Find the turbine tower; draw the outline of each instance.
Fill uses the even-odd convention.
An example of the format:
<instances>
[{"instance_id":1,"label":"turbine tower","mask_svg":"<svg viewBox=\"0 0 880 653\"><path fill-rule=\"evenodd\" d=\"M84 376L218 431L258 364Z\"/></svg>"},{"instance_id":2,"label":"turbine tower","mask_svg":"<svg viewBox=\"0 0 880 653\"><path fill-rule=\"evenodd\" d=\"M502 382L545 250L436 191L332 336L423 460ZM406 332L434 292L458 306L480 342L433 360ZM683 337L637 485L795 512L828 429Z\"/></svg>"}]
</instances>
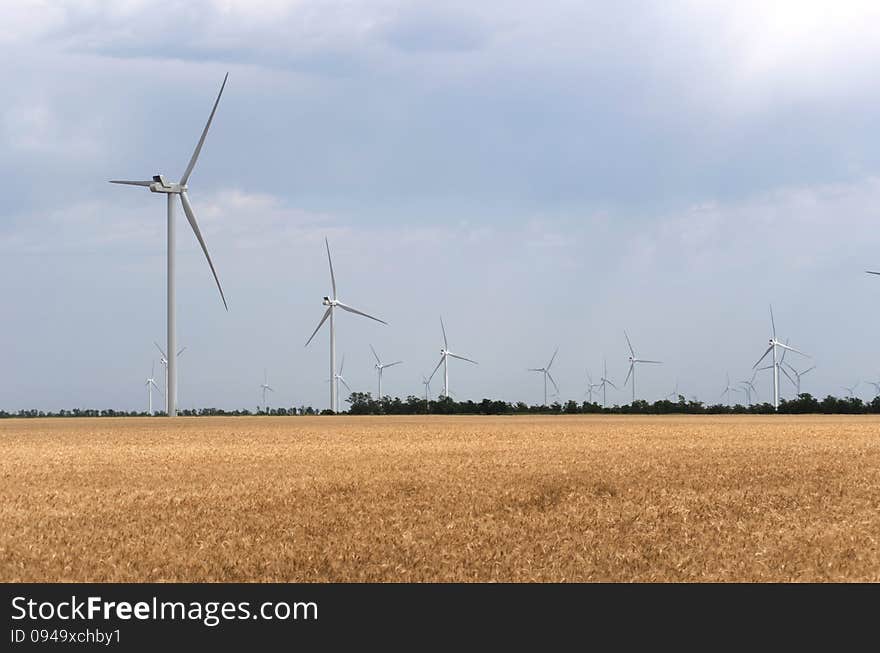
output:
<instances>
[{"instance_id":1,"label":"turbine tower","mask_svg":"<svg viewBox=\"0 0 880 653\"><path fill-rule=\"evenodd\" d=\"M338 300L336 283L328 241L325 237L325 243L330 271L332 291L332 297L324 296L322 304L328 307L316 328L304 346L309 344L325 322L329 317L330 345L330 377L334 380L336 372L336 340L334 316L334 312L337 307L345 311L356 314L387 325L385 321L353 308ZM330 410L338 412L337 384L330 382Z\"/></svg>"},{"instance_id":2,"label":"turbine tower","mask_svg":"<svg viewBox=\"0 0 880 653\"><path fill-rule=\"evenodd\" d=\"M383 370L385 369L402 363L404 361L396 361L391 363L383 364L372 345L369 345L376 360L375 368L378 373L378 391L377 400L381 402L382 396L382 380Z\"/></svg>"},{"instance_id":3,"label":"turbine tower","mask_svg":"<svg viewBox=\"0 0 880 653\"><path fill-rule=\"evenodd\" d=\"M550 369L558 352L558 346L546 367L538 368L530 368L526 371L540 372L543 374L544 386L544 401L543 406L547 406L547 400L548 396L547 383L548 378L552 383L558 394L559 390L558 386L550 373Z\"/></svg>"},{"instance_id":4,"label":"turbine tower","mask_svg":"<svg viewBox=\"0 0 880 653\"><path fill-rule=\"evenodd\" d=\"M188 196L188 181L197 161L213 119L228 77L227 72L204 129L183 175L178 182L169 181L161 174L154 175L151 181L113 180L109 183L146 187L152 192L166 194L167 204L167 349L173 353L176 349L175 248L175 195L179 197L183 210L208 262L225 308L228 312L228 305ZM171 406L166 406L166 415L173 418L177 413L177 372L176 361L173 356L167 363L167 373L166 394L174 399Z\"/></svg>"},{"instance_id":5,"label":"turbine tower","mask_svg":"<svg viewBox=\"0 0 880 653\"><path fill-rule=\"evenodd\" d=\"M442 364L444 367L444 383L443 398L449 397L449 385L448 358L450 357L466 361L475 364L479 363L466 357L450 352L448 346L448 342L444 324L441 315L440 319L444 342L444 346L441 350L441 356L440 360L432 373L428 378L429 383Z\"/></svg>"},{"instance_id":6,"label":"turbine tower","mask_svg":"<svg viewBox=\"0 0 880 653\"><path fill-rule=\"evenodd\" d=\"M598 384L598 388L602 388L603 405L603 409L606 408L606 397L607 385L611 385L616 391L618 389L616 385L607 377L607 360L603 360L603 375L600 380L600 384Z\"/></svg>"},{"instance_id":7,"label":"turbine tower","mask_svg":"<svg viewBox=\"0 0 880 653\"><path fill-rule=\"evenodd\" d=\"M630 364L628 373L624 385L626 385L631 376L632 378L632 402L635 403L635 373L636 365L641 363L654 364L661 364L661 361L642 359L638 358L635 353L629 338L624 330L625 337L630 351L630 355L628 359Z\"/></svg>"},{"instance_id":8,"label":"turbine tower","mask_svg":"<svg viewBox=\"0 0 880 653\"><path fill-rule=\"evenodd\" d=\"M267 391L274 392L274 390L268 383L268 378L267 371L268 370L264 369L264 382L260 386L262 393L263 406L264 410L268 413L267 395Z\"/></svg>"},{"instance_id":9,"label":"turbine tower","mask_svg":"<svg viewBox=\"0 0 880 653\"><path fill-rule=\"evenodd\" d=\"M429 400L430 382L430 380L424 376L423 375L423 380L422 382L425 388L425 397L426 405Z\"/></svg>"},{"instance_id":10,"label":"turbine tower","mask_svg":"<svg viewBox=\"0 0 880 653\"><path fill-rule=\"evenodd\" d=\"M151 372L150 376L146 379L145 384L148 390L149 402L149 415L153 415L153 408L152 391L154 387L158 390L160 390L154 379L155 365L155 361L153 361Z\"/></svg>"},{"instance_id":11,"label":"turbine tower","mask_svg":"<svg viewBox=\"0 0 880 653\"><path fill-rule=\"evenodd\" d=\"M774 410L778 410L779 396L779 378L780 362L776 352L778 348L794 352L804 356L809 357L809 355L802 352L779 341L776 334L775 323L771 304L770 311L772 333L767 350L755 364L752 369L757 368L767 355L772 353L772 363L769 367L773 369L773 400ZM784 368L782 368L784 373L788 375Z\"/></svg>"}]
</instances>

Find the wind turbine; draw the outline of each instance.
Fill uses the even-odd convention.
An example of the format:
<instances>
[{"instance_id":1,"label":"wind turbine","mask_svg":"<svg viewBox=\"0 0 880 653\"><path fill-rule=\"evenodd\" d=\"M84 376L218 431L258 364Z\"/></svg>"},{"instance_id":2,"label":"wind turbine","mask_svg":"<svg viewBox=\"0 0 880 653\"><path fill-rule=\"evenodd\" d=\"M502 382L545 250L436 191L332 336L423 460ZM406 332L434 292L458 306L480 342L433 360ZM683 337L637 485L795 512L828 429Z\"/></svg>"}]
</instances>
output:
<instances>
[{"instance_id":1,"label":"wind turbine","mask_svg":"<svg viewBox=\"0 0 880 653\"><path fill-rule=\"evenodd\" d=\"M161 174L154 175L151 181L113 180L109 183L146 187L153 193L164 193L167 197L167 349L173 353L177 349L176 338L175 265L175 195L179 196L183 210L208 262L225 308L228 312L228 306L216 272L187 194L189 179L197 161L213 119L228 77L227 72L204 129L183 175L178 182L169 181ZM172 406L166 406L166 413L170 418L177 415L177 373L176 360L172 357L167 363L167 372L166 395L176 398Z\"/></svg>"},{"instance_id":2,"label":"wind turbine","mask_svg":"<svg viewBox=\"0 0 880 653\"><path fill-rule=\"evenodd\" d=\"M479 363L466 357L450 352L448 348L448 342L443 321L441 315L440 319L444 342L444 346L441 350L441 356L440 360L432 373L428 378L429 383L442 364L444 367L444 383L443 398L449 397L449 387L448 358L450 357L466 361L475 364Z\"/></svg>"},{"instance_id":3,"label":"wind turbine","mask_svg":"<svg viewBox=\"0 0 880 653\"><path fill-rule=\"evenodd\" d=\"M154 379L155 365L155 361L153 361L151 372L150 376L146 379L145 384L148 390L149 402L149 415L153 415L153 410L152 391L154 387L158 390L160 390Z\"/></svg>"},{"instance_id":4,"label":"wind turbine","mask_svg":"<svg viewBox=\"0 0 880 653\"><path fill-rule=\"evenodd\" d=\"M593 384L592 379L590 372L587 370L587 388L584 396L588 396L588 400L590 404L593 404L593 395L594 389L598 389L603 384Z\"/></svg>"},{"instance_id":5,"label":"wind turbine","mask_svg":"<svg viewBox=\"0 0 880 653\"><path fill-rule=\"evenodd\" d=\"M730 391L737 392L741 392L741 390L735 386L731 386L730 381L729 374L728 372L727 377L727 382L725 387L721 394L721 398L727 395L727 404L729 408L730 404Z\"/></svg>"},{"instance_id":6,"label":"wind turbine","mask_svg":"<svg viewBox=\"0 0 880 653\"><path fill-rule=\"evenodd\" d=\"M163 349L154 340L154 344L160 353L161 355L160 362L163 366L165 370L164 375L165 376L164 409L167 416L169 408L169 365L168 358ZM186 345L177 352L176 357L179 357L186 349ZM175 394L174 401L174 409L176 415L177 401L177 397ZM175 393L177 389L175 385Z\"/></svg>"},{"instance_id":7,"label":"wind turbine","mask_svg":"<svg viewBox=\"0 0 880 653\"><path fill-rule=\"evenodd\" d=\"M875 390L875 397L879 395L880 395L880 382L870 382L870 381L865 383L874 386Z\"/></svg>"},{"instance_id":8,"label":"wind turbine","mask_svg":"<svg viewBox=\"0 0 880 653\"><path fill-rule=\"evenodd\" d=\"M631 355L628 360L630 364L628 373L624 385L626 385L628 380L632 377L632 401L635 402L635 371L636 365L640 363L657 364L661 364L661 361L642 359L637 358L629 338L625 331L624 332Z\"/></svg>"},{"instance_id":9,"label":"wind turbine","mask_svg":"<svg viewBox=\"0 0 880 653\"><path fill-rule=\"evenodd\" d=\"M274 392L274 390L268 383L268 378L267 371L268 370L264 369L264 383L260 385L262 392L263 406L264 410L268 413L267 395L266 396L267 391Z\"/></svg>"},{"instance_id":10,"label":"wind turbine","mask_svg":"<svg viewBox=\"0 0 880 653\"><path fill-rule=\"evenodd\" d=\"M757 370L755 370L751 379L747 380L740 381L740 384L745 388L745 392L747 396L747 401L750 406L752 403L752 394L753 392L757 398L758 394L753 382L757 374Z\"/></svg>"},{"instance_id":11,"label":"wind turbine","mask_svg":"<svg viewBox=\"0 0 880 653\"><path fill-rule=\"evenodd\" d=\"M322 304L328 307L316 328L304 346L309 344L325 322L329 317L330 345L330 375L332 380L336 372L335 351L336 339L334 317L334 312L337 307L348 312L356 314L387 325L385 321L353 308L338 300L335 277L331 259L328 241L325 237L325 243L330 271L332 291L332 297L324 296ZM337 388L335 383L330 383L330 410L338 410Z\"/></svg>"},{"instance_id":12,"label":"wind turbine","mask_svg":"<svg viewBox=\"0 0 880 653\"><path fill-rule=\"evenodd\" d=\"M558 346L546 367L538 368L530 368L526 371L541 372L543 375L544 379L544 401L543 406L547 406L547 381L549 377L557 393L559 392L558 386L550 373L550 369L558 352Z\"/></svg>"},{"instance_id":13,"label":"wind turbine","mask_svg":"<svg viewBox=\"0 0 880 653\"><path fill-rule=\"evenodd\" d=\"M676 379L674 390L664 398L668 400L673 397L677 403L679 395L680 396L678 379Z\"/></svg>"},{"instance_id":14,"label":"wind turbine","mask_svg":"<svg viewBox=\"0 0 880 653\"><path fill-rule=\"evenodd\" d=\"M378 373L378 391L377 400L382 401L382 380L383 370L385 369L402 363L404 361L396 361L391 363L383 364L372 345L369 345L376 360L376 365L374 366Z\"/></svg>"},{"instance_id":15,"label":"wind turbine","mask_svg":"<svg viewBox=\"0 0 880 653\"><path fill-rule=\"evenodd\" d=\"M334 411L339 414L339 390L338 386L341 382L348 390L351 394L352 391L343 376L344 363L345 357L343 354L338 372L334 374L331 384L336 386L336 401Z\"/></svg>"},{"instance_id":16,"label":"wind turbine","mask_svg":"<svg viewBox=\"0 0 880 653\"><path fill-rule=\"evenodd\" d=\"M792 366L789 363L785 362L782 364L787 367L795 376L795 381L798 397L801 393L801 378L809 372L815 369L816 366L814 365L807 369L803 371L799 372Z\"/></svg>"},{"instance_id":17,"label":"wind turbine","mask_svg":"<svg viewBox=\"0 0 880 653\"><path fill-rule=\"evenodd\" d=\"M809 357L809 355L802 352L781 342L777 339L772 306L770 306L770 312L772 331L772 335L769 341L769 345L767 349L753 367L754 370L772 351L772 365L770 366L773 370L773 401L774 409L778 411L779 393L779 377L780 363L777 357L777 348L794 352L804 356ZM783 367L783 372L795 383L788 373Z\"/></svg>"},{"instance_id":18,"label":"wind turbine","mask_svg":"<svg viewBox=\"0 0 880 653\"><path fill-rule=\"evenodd\" d=\"M857 381L855 385L851 387L846 386L842 386L847 392L850 398L855 398L855 394L854 394L856 389L859 385L861 381Z\"/></svg>"},{"instance_id":19,"label":"wind turbine","mask_svg":"<svg viewBox=\"0 0 880 653\"><path fill-rule=\"evenodd\" d=\"M423 375L423 380L422 382L425 388L425 397L426 405L429 400L430 382L430 380L424 376Z\"/></svg>"},{"instance_id":20,"label":"wind turbine","mask_svg":"<svg viewBox=\"0 0 880 653\"><path fill-rule=\"evenodd\" d=\"M606 406L606 397L607 385L611 385L616 391L618 389L616 385L607 378L607 360L603 360L603 375L600 380L601 381L598 387L602 389L603 403L603 410Z\"/></svg>"}]
</instances>

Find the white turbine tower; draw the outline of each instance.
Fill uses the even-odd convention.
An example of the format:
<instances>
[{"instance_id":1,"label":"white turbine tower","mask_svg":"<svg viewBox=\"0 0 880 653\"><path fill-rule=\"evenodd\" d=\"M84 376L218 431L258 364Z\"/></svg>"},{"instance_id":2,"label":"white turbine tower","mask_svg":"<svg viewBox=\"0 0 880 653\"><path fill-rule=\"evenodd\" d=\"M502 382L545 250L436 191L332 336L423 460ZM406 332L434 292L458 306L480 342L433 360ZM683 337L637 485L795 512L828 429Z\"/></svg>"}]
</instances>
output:
<instances>
[{"instance_id":1,"label":"white turbine tower","mask_svg":"<svg viewBox=\"0 0 880 653\"><path fill-rule=\"evenodd\" d=\"M169 367L168 358L163 349L154 340L154 344L160 353L161 354L160 363L164 368L164 410L167 416L169 408L169 386L168 382L169 376ZM180 357L182 353L186 350L186 345L177 352L176 357ZM177 402L177 398L176 394L174 398L175 409L176 411ZM175 387L175 393L177 390L176 385Z\"/></svg>"},{"instance_id":2,"label":"white turbine tower","mask_svg":"<svg viewBox=\"0 0 880 653\"><path fill-rule=\"evenodd\" d=\"M469 362L473 364L478 364L477 362L465 357L451 352L448 348L448 342L444 324L441 315L440 319L444 342L444 346L441 350L441 357L437 365L432 373L428 378L429 383L442 364L444 367L444 383L443 398L449 397L449 383L448 358L450 357Z\"/></svg>"},{"instance_id":3,"label":"white turbine tower","mask_svg":"<svg viewBox=\"0 0 880 653\"><path fill-rule=\"evenodd\" d=\"M779 395L779 380L780 362L777 355L777 348L794 352L804 356L809 357L809 355L802 352L779 341L776 335L775 320L773 315L772 306L770 306L770 312L772 332L768 348L752 368L755 369L772 351L772 363L769 367L773 369L773 401L774 409L778 411ZM788 372L782 367L783 372L788 376Z\"/></svg>"},{"instance_id":4,"label":"white turbine tower","mask_svg":"<svg viewBox=\"0 0 880 653\"><path fill-rule=\"evenodd\" d=\"M324 296L322 304L328 307L316 328L304 346L309 344L325 322L329 317L330 345L330 373L331 379L335 378L336 371L336 340L334 316L334 312L337 307L345 311L356 314L387 325L385 321L353 308L338 300L335 277L331 259L328 241L325 237L325 243L330 271L332 291L332 297ZM330 382L330 410L338 411L337 384Z\"/></svg>"},{"instance_id":5,"label":"white turbine tower","mask_svg":"<svg viewBox=\"0 0 880 653\"><path fill-rule=\"evenodd\" d=\"M547 401L548 395L547 383L548 377L558 394L559 390L558 386L550 373L550 369L558 352L558 346L546 367L538 368L528 368L527 371L538 372L542 373L544 384L544 400L543 407L548 405Z\"/></svg>"},{"instance_id":6,"label":"white turbine tower","mask_svg":"<svg viewBox=\"0 0 880 653\"><path fill-rule=\"evenodd\" d=\"M167 198L167 349L172 352L176 350L175 250L175 206L174 195L178 196L187 219L204 253L227 311L228 307L223 291L187 194L189 179L197 161L213 119L228 77L227 72L207 122L183 175L178 182L170 182L161 174L154 175L152 181L113 180L109 183L146 187L152 192L166 194ZM167 375L166 394L176 399L170 406L166 406L166 413L170 418L177 415L177 373L176 360L172 357L167 363Z\"/></svg>"},{"instance_id":7,"label":"white turbine tower","mask_svg":"<svg viewBox=\"0 0 880 653\"><path fill-rule=\"evenodd\" d=\"M264 369L264 382L260 386L262 393L263 406L264 410L268 413L267 392L276 392L268 383L268 376L267 371L268 370Z\"/></svg>"},{"instance_id":8,"label":"white turbine tower","mask_svg":"<svg viewBox=\"0 0 880 653\"><path fill-rule=\"evenodd\" d=\"M602 392L603 402L603 409L606 408L606 400L607 386L610 385L616 390L618 389L616 385L608 378L607 371L607 360L603 360L603 374L597 387L601 388Z\"/></svg>"},{"instance_id":9,"label":"white turbine tower","mask_svg":"<svg viewBox=\"0 0 880 653\"><path fill-rule=\"evenodd\" d=\"M429 400L430 385L430 381L427 377L423 376L423 380L422 382L424 386L425 390L425 397L426 405Z\"/></svg>"},{"instance_id":10,"label":"white turbine tower","mask_svg":"<svg viewBox=\"0 0 880 653\"><path fill-rule=\"evenodd\" d=\"M146 379L145 384L148 390L149 404L149 415L153 415L153 408L152 391L154 387L158 390L160 390L154 379L155 365L155 360L152 365L151 372L150 376Z\"/></svg>"},{"instance_id":11,"label":"white turbine tower","mask_svg":"<svg viewBox=\"0 0 880 653\"><path fill-rule=\"evenodd\" d=\"M382 382L383 370L385 369L402 363L404 361L396 361L391 363L383 364L372 345L369 345L376 360L375 368L378 374L378 391L377 400L382 401Z\"/></svg>"},{"instance_id":12,"label":"white turbine tower","mask_svg":"<svg viewBox=\"0 0 880 653\"><path fill-rule=\"evenodd\" d=\"M339 383L342 383L351 394L352 390L344 378L343 374L345 357L343 354L338 372L334 374L331 384L336 386L335 412L339 414Z\"/></svg>"},{"instance_id":13,"label":"white turbine tower","mask_svg":"<svg viewBox=\"0 0 880 653\"><path fill-rule=\"evenodd\" d=\"M635 373L636 365L641 363L654 364L661 364L661 361L642 359L638 358L635 353L629 338L624 330L625 337L630 351L630 355L628 359L630 364L628 373L624 384L625 386L632 376L632 401L635 402L636 391L635 390Z\"/></svg>"}]
</instances>

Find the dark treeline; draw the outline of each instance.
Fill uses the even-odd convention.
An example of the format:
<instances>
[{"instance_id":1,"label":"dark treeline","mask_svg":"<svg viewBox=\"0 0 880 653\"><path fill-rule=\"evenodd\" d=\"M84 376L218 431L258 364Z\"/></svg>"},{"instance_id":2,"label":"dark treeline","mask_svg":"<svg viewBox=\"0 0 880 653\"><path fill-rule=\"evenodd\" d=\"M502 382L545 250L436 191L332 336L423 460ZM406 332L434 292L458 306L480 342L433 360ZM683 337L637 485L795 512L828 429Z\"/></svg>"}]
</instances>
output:
<instances>
[{"instance_id":1,"label":"dark treeline","mask_svg":"<svg viewBox=\"0 0 880 653\"><path fill-rule=\"evenodd\" d=\"M354 392L346 400L350 407L347 413L353 415L414 415L423 414L468 415L561 414L770 414L775 412L771 403L727 406L722 404L706 405L701 401L687 400L680 394L678 401L662 400L652 403L638 399L635 403L604 408L597 403L569 401L565 403L556 402L548 406L528 405L523 402L513 403L491 399L459 401L449 398L429 400L410 395L405 399L386 397L376 401L369 393ZM806 392L791 400L780 399L778 412L784 414L859 414L880 413L880 395L867 404L858 398L839 398L828 395L820 401ZM247 416L258 415L281 416L321 415L334 414L330 410L317 411L310 406L296 408L258 408L254 411L244 410L227 410L212 408L180 410L178 415L195 417L206 416ZM0 418L75 417L147 417L147 412L112 410L75 409L50 412L34 410L20 410L16 412L0 411Z\"/></svg>"}]
</instances>

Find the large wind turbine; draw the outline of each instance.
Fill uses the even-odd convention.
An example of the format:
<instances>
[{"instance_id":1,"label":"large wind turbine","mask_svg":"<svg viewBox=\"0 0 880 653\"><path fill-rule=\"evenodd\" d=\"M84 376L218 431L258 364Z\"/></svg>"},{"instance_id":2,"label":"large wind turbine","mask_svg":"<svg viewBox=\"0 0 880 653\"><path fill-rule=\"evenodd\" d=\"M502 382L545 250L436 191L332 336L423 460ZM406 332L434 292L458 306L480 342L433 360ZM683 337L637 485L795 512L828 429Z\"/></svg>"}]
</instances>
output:
<instances>
[{"instance_id":1,"label":"large wind turbine","mask_svg":"<svg viewBox=\"0 0 880 653\"><path fill-rule=\"evenodd\" d=\"M328 307L313 333L307 341L305 347L309 344L325 322L329 317L330 345L330 375L331 379L335 378L336 365L335 360L336 355L335 348L336 339L334 317L334 312L337 307L341 309L376 321L388 325L385 321L353 308L338 300L336 283L328 241L325 237L325 243L330 271L332 291L332 297L324 296L322 304ZM330 410L338 411L337 384L330 382Z\"/></svg>"},{"instance_id":2,"label":"large wind turbine","mask_svg":"<svg viewBox=\"0 0 880 653\"><path fill-rule=\"evenodd\" d=\"M168 381L169 377L169 365L168 358L164 351L155 340L154 343L161 355L160 362L164 368L164 375L165 379L164 388L164 409L167 416L169 408L169 385ZM176 357L180 357L182 353L186 350L186 345L177 352ZM175 413L177 406L177 395L175 394L173 404L174 402ZM177 393L177 388L175 385L175 393Z\"/></svg>"},{"instance_id":3,"label":"large wind turbine","mask_svg":"<svg viewBox=\"0 0 880 653\"><path fill-rule=\"evenodd\" d=\"M155 365L155 360L152 365L151 372L150 376L146 379L145 384L148 390L149 400L149 415L153 415L153 408L152 391L154 387L158 390L160 390L154 379Z\"/></svg>"},{"instance_id":4,"label":"large wind turbine","mask_svg":"<svg viewBox=\"0 0 880 653\"><path fill-rule=\"evenodd\" d=\"M543 406L547 406L547 382L548 378L552 383L558 394L559 390L558 386L550 373L550 369L558 352L558 346L546 367L538 368L529 368L527 371L539 372L543 374L544 388L544 401Z\"/></svg>"},{"instance_id":5,"label":"large wind turbine","mask_svg":"<svg viewBox=\"0 0 880 653\"><path fill-rule=\"evenodd\" d=\"M654 360L640 359L638 358L635 353L629 338L625 331L624 332L630 352L629 361L629 370L624 384L625 386L627 382L632 376L632 401L635 402L635 371L636 365L641 363L656 364L660 364L663 362Z\"/></svg>"},{"instance_id":6,"label":"large wind turbine","mask_svg":"<svg viewBox=\"0 0 880 653\"><path fill-rule=\"evenodd\" d=\"M370 345L371 350L376 360L375 368L378 373L378 391L377 400L382 401L382 380L383 370L401 363L404 361L397 361L390 363L383 364L372 345Z\"/></svg>"},{"instance_id":7,"label":"large wind turbine","mask_svg":"<svg viewBox=\"0 0 880 653\"><path fill-rule=\"evenodd\" d=\"M171 352L176 351L175 255L174 195L179 196L182 207L189 223L203 251L215 280L225 308L228 312L228 306L216 272L187 194L189 179L197 161L213 119L228 77L227 72L204 129L183 175L178 182L169 181L161 174L154 175L151 181L113 180L109 183L146 187L152 192L166 194L167 198L167 349ZM168 360L166 394L175 399L167 408L166 412L169 417L177 416L177 375L176 360L172 357Z\"/></svg>"},{"instance_id":8,"label":"large wind turbine","mask_svg":"<svg viewBox=\"0 0 880 653\"><path fill-rule=\"evenodd\" d=\"M268 383L268 376L267 371L268 370L264 369L264 382L260 386L262 392L263 408L268 414L267 395L267 391L274 392L274 390Z\"/></svg>"},{"instance_id":9,"label":"large wind turbine","mask_svg":"<svg viewBox=\"0 0 880 653\"><path fill-rule=\"evenodd\" d=\"M598 384L598 388L601 388L602 392L603 402L603 409L606 408L606 400L607 386L610 385L616 390L618 389L616 385L607 377L607 360L603 360L603 375L600 380L600 384Z\"/></svg>"},{"instance_id":10,"label":"large wind turbine","mask_svg":"<svg viewBox=\"0 0 880 653\"><path fill-rule=\"evenodd\" d=\"M449 385L448 358L450 357L466 361L475 364L479 364L475 361L460 355L452 353L448 348L448 342L443 321L441 315L440 319L444 342L444 346L441 350L441 356L440 360L432 373L428 378L429 383L442 364L444 367L444 383L443 398L449 397Z\"/></svg>"},{"instance_id":11,"label":"large wind turbine","mask_svg":"<svg viewBox=\"0 0 880 653\"><path fill-rule=\"evenodd\" d=\"M771 319L772 335L769 341L769 345L767 349L761 357L755 364L752 369L757 368L767 355L772 352L772 365L770 366L773 370L773 401L774 409L778 411L779 393L779 378L780 362L777 356L777 348L794 352L804 356L809 357L809 355L802 352L779 341L776 335L775 322L772 309L770 305L770 315ZM783 371L787 376L788 374L783 367Z\"/></svg>"}]
</instances>

